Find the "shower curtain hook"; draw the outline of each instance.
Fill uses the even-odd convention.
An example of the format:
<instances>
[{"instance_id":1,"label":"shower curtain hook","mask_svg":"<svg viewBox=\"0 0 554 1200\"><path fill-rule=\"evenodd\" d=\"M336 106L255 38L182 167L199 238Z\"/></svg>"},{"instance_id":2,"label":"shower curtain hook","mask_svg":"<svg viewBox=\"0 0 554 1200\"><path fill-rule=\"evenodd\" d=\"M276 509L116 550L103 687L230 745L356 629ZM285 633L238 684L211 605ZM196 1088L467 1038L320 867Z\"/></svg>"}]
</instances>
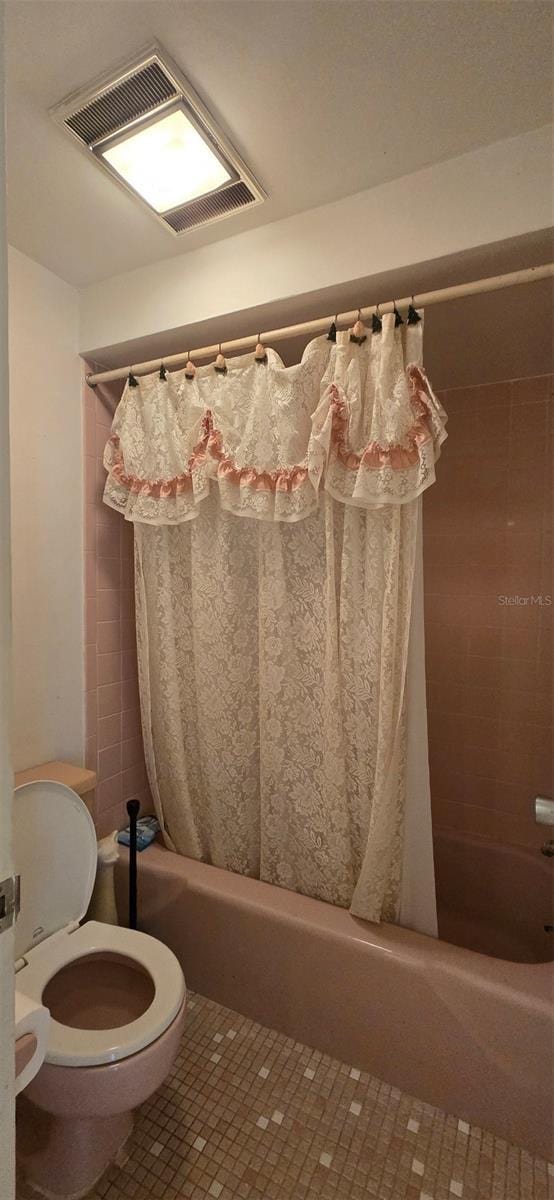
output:
<instances>
[{"instance_id":1,"label":"shower curtain hook","mask_svg":"<svg viewBox=\"0 0 554 1200\"><path fill-rule=\"evenodd\" d=\"M130 366L128 376L127 382L129 387L133 387L133 388L138 386L138 381L134 374L133 375L132 366Z\"/></svg>"},{"instance_id":2,"label":"shower curtain hook","mask_svg":"<svg viewBox=\"0 0 554 1200\"><path fill-rule=\"evenodd\" d=\"M227 372L227 368L225 359L222 353L222 344L220 341L219 346L219 351L215 361L214 367L216 372L220 374L224 374Z\"/></svg>"},{"instance_id":3,"label":"shower curtain hook","mask_svg":"<svg viewBox=\"0 0 554 1200\"><path fill-rule=\"evenodd\" d=\"M337 327L338 317L339 313L336 313L332 322L329 329L326 339L336 343Z\"/></svg>"},{"instance_id":4,"label":"shower curtain hook","mask_svg":"<svg viewBox=\"0 0 554 1200\"><path fill-rule=\"evenodd\" d=\"M366 328L361 318L361 309L358 307L357 314L357 319L350 334L350 341L359 345L363 344L366 340Z\"/></svg>"},{"instance_id":5,"label":"shower curtain hook","mask_svg":"<svg viewBox=\"0 0 554 1200\"><path fill-rule=\"evenodd\" d=\"M378 302L376 305L376 311L372 315L372 332L375 334L380 333L382 329L382 320L380 314L380 305Z\"/></svg>"},{"instance_id":6,"label":"shower curtain hook","mask_svg":"<svg viewBox=\"0 0 554 1200\"><path fill-rule=\"evenodd\" d=\"M162 359L160 364L159 373L159 377L160 381L167 381L167 372Z\"/></svg>"},{"instance_id":7,"label":"shower curtain hook","mask_svg":"<svg viewBox=\"0 0 554 1200\"><path fill-rule=\"evenodd\" d=\"M267 355L266 350L261 340L261 333L258 333L258 339L257 344L255 350L255 361L259 363L263 363L267 362Z\"/></svg>"},{"instance_id":8,"label":"shower curtain hook","mask_svg":"<svg viewBox=\"0 0 554 1200\"><path fill-rule=\"evenodd\" d=\"M196 366L192 361L190 357L190 351L187 351L187 361L185 365L185 378L190 381L195 377L196 371Z\"/></svg>"},{"instance_id":9,"label":"shower curtain hook","mask_svg":"<svg viewBox=\"0 0 554 1200\"><path fill-rule=\"evenodd\" d=\"M393 301L393 310L395 318L395 329L401 325L405 323L404 322L399 311L398 310L396 305L396 301Z\"/></svg>"},{"instance_id":10,"label":"shower curtain hook","mask_svg":"<svg viewBox=\"0 0 554 1200\"><path fill-rule=\"evenodd\" d=\"M413 293L411 297L411 302L408 309L408 325L414 325L420 322L422 318L420 314L417 310L414 303L415 299Z\"/></svg>"}]
</instances>

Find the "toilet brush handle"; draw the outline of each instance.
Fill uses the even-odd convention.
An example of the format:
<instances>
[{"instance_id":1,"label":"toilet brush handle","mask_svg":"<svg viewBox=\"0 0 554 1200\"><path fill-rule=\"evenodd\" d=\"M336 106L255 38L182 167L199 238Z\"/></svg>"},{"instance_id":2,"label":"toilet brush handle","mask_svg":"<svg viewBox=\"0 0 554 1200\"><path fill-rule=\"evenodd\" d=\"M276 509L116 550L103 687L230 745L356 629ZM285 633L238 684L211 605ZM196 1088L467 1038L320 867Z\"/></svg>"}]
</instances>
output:
<instances>
[{"instance_id":1,"label":"toilet brush handle","mask_svg":"<svg viewBox=\"0 0 554 1200\"><path fill-rule=\"evenodd\" d=\"M129 929L137 929L137 820L141 805L137 799L128 800L126 807L130 823L129 877Z\"/></svg>"}]
</instances>

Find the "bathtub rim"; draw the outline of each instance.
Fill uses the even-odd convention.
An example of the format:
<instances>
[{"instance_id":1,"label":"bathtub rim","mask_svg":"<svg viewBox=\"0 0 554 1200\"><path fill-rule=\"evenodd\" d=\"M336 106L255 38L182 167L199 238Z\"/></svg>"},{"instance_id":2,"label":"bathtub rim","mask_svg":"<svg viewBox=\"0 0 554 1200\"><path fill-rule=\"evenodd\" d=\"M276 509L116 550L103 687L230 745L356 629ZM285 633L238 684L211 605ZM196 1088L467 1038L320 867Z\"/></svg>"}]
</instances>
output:
<instances>
[{"instance_id":1,"label":"bathtub rim","mask_svg":"<svg viewBox=\"0 0 554 1200\"><path fill-rule=\"evenodd\" d=\"M543 1016L551 1016L554 975L554 962L522 963L490 956L399 925L388 923L375 924L354 916L347 910L284 888L181 855L155 841L138 855L140 905L140 863L180 879L183 885L219 902L226 900L244 910L261 911L303 930L311 928L315 934L329 938L365 943L369 952L393 953L404 965L432 971L437 967L473 987L477 982L493 995L521 1002ZM125 867L129 850L121 845L120 861Z\"/></svg>"}]
</instances>

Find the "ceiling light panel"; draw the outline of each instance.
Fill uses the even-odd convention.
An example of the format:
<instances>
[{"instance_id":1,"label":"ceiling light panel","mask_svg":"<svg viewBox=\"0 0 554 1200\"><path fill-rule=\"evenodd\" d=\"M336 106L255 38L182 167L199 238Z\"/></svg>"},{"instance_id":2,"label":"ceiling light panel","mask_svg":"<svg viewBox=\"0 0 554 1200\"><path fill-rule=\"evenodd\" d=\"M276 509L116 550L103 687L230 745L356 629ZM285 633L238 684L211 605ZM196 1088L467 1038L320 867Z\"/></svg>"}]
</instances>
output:
<instances>
[{"instance_id":1,"label":"ceiling light panel","mask_svg":"<svg viewBox=\"0 0 554 1200\"><path fill-rule=\"evenodd\" d=\"M266 195L221 130L217 129L206 108L166 53L157 44L149 47L137 58L75 93L51 110L51 115L94 161L144 204L173 236L179 236L196 227L232 215L239 210L262 202Z\"/></svg>"},{"instance_id":2,"label":"ceiling light panel","mask_svg":"<svg viewBox=\"0 0 554 1200\"><path fill-rule=\"evenodd\" d=\"M160 214L215 190L232 179L232 174L191 122L181 107L177 110L148 121L145 128L134 129L106 148L99 147L98 152L121 178Z\"/></svg>"}]
</instances>

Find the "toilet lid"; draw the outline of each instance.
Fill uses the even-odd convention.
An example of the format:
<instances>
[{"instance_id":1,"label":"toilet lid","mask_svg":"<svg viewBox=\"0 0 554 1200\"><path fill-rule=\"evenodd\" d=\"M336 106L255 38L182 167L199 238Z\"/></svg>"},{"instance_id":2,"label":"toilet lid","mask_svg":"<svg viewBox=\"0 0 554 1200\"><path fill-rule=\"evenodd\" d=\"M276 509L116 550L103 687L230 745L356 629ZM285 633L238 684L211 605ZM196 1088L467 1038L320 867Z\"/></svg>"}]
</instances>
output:
<instances>
[{"instance_id":1,"label":"toilet lid","mask_svg":"<svg viewBox=\"0 0 554 1200\"><path fill-rule=\"evenodd\" d=\"M35 781L16 787L14 794L13 816L15 872L20 875L21 908L15 927L15 956L17 960L50 935L83 918L88 908L96 875L97 843L93 821L84 803L74 791L63 784L51 781Z\"/></svg>"}]
</instances>

